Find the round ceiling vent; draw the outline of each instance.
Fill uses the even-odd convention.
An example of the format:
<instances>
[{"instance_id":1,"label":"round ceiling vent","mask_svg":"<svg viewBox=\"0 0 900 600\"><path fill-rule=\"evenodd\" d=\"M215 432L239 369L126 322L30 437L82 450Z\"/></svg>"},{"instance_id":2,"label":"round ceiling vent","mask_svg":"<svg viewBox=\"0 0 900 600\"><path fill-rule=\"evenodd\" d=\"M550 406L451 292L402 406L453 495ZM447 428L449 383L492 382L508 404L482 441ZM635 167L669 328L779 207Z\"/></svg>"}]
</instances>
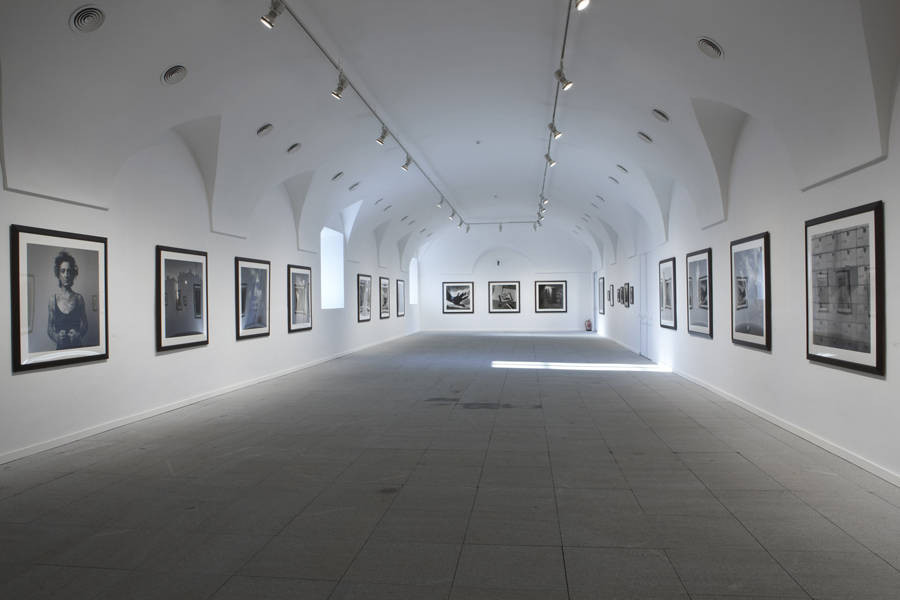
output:
<instances>
[{"instance_id":1,"label":"round ceiling vent","mask_svg":"<svg viewBox=\"0 0 900 600\"><path fill-rule=\"evenodd\" d=\"M256 133L260 138L270 133L273 129L273 125L270 123L266 123L258 129Z\"/></svg>"},{"instance_id":2,"label":"round ceiling vent","mask_svg":"<svg viewBox=\"0 0 900 600\"><path fill-rule=\"evenodd\" d=\"M344 172L343 171L339 171L331 177L331 178L332 181L336 181L341 178L344 174Z\"/></svg>"},{"instance_id":3,"label":"round ceiling vent","mask_svg":"<svg viewBox=\"0 0 900 600\"><path fill-rule=\"evenodd\" d=\"M173 65L165 70L161 75L160 80L165 85L174 85L184 80L187 74L186 68L182 65Z\"/></svg>"},{"instance_id":4,"label":"round ceiling vent","mask_svg":"<svg viewBox=\"0 0 900 600\"><path fill-rule=\"evenodd\" d=\"M286 152L290 154L292 154L298 151L301 147L301 143L296 143L292 144L287 148Z\"/></svg>"},{"instance_id":5,"label":"round ceiling vent","mask_svg":"<svg viewBox=\"0 0 900 600\"><path fill-rule=\"evenodd\" d=\"M69 26L73 31L83 33L90 33L99 29L103 24L105 20L105 15L101 9L92 5L86 5L77 9L70 15L69 22Z\"/></svg>"},{"instance_id":6,"label":"round ceiling vent","mask_svg":"<svg viewBox=\"0 0 900 600\"><path fill-rule=\"evenodd\" d=\"M716 41L708 37L702 37L698 39L697 44L700 51L707 56L714 59L720 59L723 55L723 49Z\"/></svg>"},{"instance_id":7,"label":"round ceiling vent","mask_svg":"<svg viewBox=\"0 0 900 600\"><path fill-rule=\"evenodd\" d=\"M640 139L647 143L651 143L653 142L653 138L646 133L640 130L637 134Z\"/></svg>"}]
</instances>

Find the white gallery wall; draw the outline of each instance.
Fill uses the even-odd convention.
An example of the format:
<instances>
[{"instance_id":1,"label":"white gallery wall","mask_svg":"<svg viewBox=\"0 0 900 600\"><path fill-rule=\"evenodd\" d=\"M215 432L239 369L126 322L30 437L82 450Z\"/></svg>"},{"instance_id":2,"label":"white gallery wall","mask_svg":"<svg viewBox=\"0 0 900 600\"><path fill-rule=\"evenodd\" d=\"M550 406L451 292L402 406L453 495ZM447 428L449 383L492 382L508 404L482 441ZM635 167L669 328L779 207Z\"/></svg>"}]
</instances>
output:
<instances>
[{"instance_id":1,"label":"white gallery wall","mask_svg":"<svg viewBox=\"0 0 900 600\"><path fill-rule=\"evenodd\" d=\"M8 307L0 323L0 363L6 365L0 372L0 462L64 441L279 374L353 350L410 333L418 329L418 307L407 304L406 317L396 318L396 278L409 279L397 260L380 268L373 238L353 242L354 253L345 254L345 309L321 310L319 254L299 251L291 206L282 186L272 187L256 205L246 240L210 233L206 191L191 154L174 133L129 160L117 177L113 193L116 202L106 211L0 190L0 222L8 233L11 224L108 237L108 280L109 360L13 374L11 368L11 320ZM209 346L157 353L155 349L155 248L157 244L208 252ZM271 260L270 336L237 341L235 337L234 256ZM313 268L313 327L310 331L287 333L286 264L306 265ZM370 322L356 323L356 272L373 275L373 317ZM379 320L377 304L378 276L391 278L391 318ZM0 279L0 298L10 298L10 281L7 269ZM0 264L10 265L9 243L0 244ZM318 248L319 240L301 240L302 248ZM46 299L37 299L36 306L46 306Z\"/></svg>"},{"instance_id":2,"label":"white gallery wall","mask_svg":"<svg viewBox=\"0 0 900 600\"><path fill-rule=\"evenodd\" d=\"M496 226L473 226L468 235L462 230L447 232L425 246L420 254L420 305L421 325L424 330L504 331L584 331L584 320L593 319L592 254L588 247L577 238L549 226L533 231L530 225L508 224L501 233ZM567 284L567 311L563 313L535 312L534 281L565 280ZM443 314L442 282L474 282L474 313ZM520 281L520 313L489 313L489 285L490 281Z\"/></svg>"},{"instance_id":3,"label":"white gallery wall","mask_svg":"<svg viewBox=\"0 0 900 600\"><path fill-rule=\"evenodd\" d=\"M668 242L646 253L646 274L636 285L647 290L641 305L628 309L615 305L601 320L601 331L630 348L641 347L641 313L647 317L646 355L739 402L876 473L900 483L900 383L900 319L896 318L900 300L900 163L898 133L899 108L895 104L889 157L883 161L802 193L778 133L761 121L749 118L737 145L731 175L730 198L726 222L701 230L690 199L681 188L675 191L670 213ZM879 200L885 201L886 377L877 377L811 362L806 359L805 221ZM766 352L731 343L730 241L767 231L771 237L772 351ZM691 336L686 330L687 315L685 254L712 247L714 339ZM658 261L674 256L676 260L677 298L677 331L659 327ZM628 280L635 281L640 271L641 256L608 267L603 274L617 286Z\"/></svg>"}]
</instances>

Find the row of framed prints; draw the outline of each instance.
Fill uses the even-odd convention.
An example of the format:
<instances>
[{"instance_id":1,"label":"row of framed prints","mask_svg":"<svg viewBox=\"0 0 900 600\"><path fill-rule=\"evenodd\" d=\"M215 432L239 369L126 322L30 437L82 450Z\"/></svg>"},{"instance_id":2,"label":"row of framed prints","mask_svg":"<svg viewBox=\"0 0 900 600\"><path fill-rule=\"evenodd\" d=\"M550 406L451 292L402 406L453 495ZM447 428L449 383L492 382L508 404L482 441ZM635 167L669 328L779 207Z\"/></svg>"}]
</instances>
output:
<instances>
[{"instance_id":1,"label":"row of framed prints","mask_svg":"<svg viewBox=\"0 0 900 600\"><path fill-rule=\"evenodd\" d=\"M807 359L813 361L879 375L885 374L884 275L883 202L876 202L805 221ZM736 344L772 350L770 252L770 234L765 232L736 240L730 243L732 340ZM687 292L687 328L689 333L713 338L713 318L712 250L708 248L686 254ZM672 257L659 262L659 306L661 327L677 330L676 260Z\"/></svg>"},{"instance_id":2,"label":"row of framed prints","mask_svg":"<svg viewBox=\"0 0 900 600\"><path fill-rule=\"evenodd\" d=\"M616 288L611 283L607 289L605 282L605 277L598 277L598 297L599 301L598 312L603 316L607 305L611 307L617 302L626 308L630 307L634 302L635 287L627 282L618 288Z\"/></svg>"},{"instance_id":3,"label":"row of framed prints","mask_svg":"<svg viewBox=\"0 0 900 600\"><path fill-rule=\"evenodd\" d=\"M367 274L357 274L357 322L366 322L371 320L372 308L372 276ZM390 317L390 279L386 277L379 277L379 319L386 319ZM405 317L405 305L406 291L405 280L396 279L396 317Z\"/></svg>"},{"instance_id":4,"label":"row of framed prints","mask_svg":"<svg viewBox=\"0 0 900 600\"><path fill-rule=\"evenodd\" d=\"M489 281L488 286L488 313L521 313L520 281ZM535 313L560 312L567 312L567 280L557 280L553 281L534 281L535 309ZM474 313L474 282L442 282L442 313L447 314L457 314Z\"/></svg>"},{"instance_id":5,"label":"row of framed prints","mask_svg":"<svg viewBox=\"0 0 900 600\"><path fill-rule=\"evenodd\" d=\"M10 225L11 265L12 367L15 372L104 359L108 359L107 238L15 225ZM155 322L157 352L209 344L207 252L156 245ZM235 330L237 340L270 335L271 262L266 260L234 257ZM312 326L312 268L288 264L287 269L287 329L289 333L310 330ZM398 317L403 315L404 282L398 280Z\"/></svg>"}]
</instances>

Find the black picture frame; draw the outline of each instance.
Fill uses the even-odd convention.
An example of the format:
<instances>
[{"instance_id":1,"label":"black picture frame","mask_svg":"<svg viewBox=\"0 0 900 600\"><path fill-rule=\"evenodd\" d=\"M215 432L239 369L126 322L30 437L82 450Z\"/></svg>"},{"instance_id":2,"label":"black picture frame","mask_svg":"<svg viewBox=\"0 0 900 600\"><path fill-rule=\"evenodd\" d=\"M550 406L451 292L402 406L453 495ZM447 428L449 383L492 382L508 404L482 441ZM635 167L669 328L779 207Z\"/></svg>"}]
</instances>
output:
<instances>
[{"instance_id":1,"label":"black picture frame","mask_svg":"<svg viewBox=\"0 0 900 600\"><path fill-rule=\"evenodd\" d=\"M771 318L770 236L768 231L732 241L730 245L732 342L739 345L770 351L772 343Z\"/></svg>"},{"instance_id":2,"label":"black picture frame","mask_svg":"<svg viewBox=\"0 0 900 600\"><path fill-rule=\"evenodd\" d=\"M661 327L674 330L677 330L677 277L675 256L659 261L658 267L659 281L659 323Z\"/></svg>"},{"instance_id":3,"label":"black picture frame","mask_svg":"<svg viewBox=\"0 0 900 600\"><path fill-rule=\"evenodd\" d=\"M155 312L156 334L156 352L206 345L209 343L208 302L208 256L206 252L160 245L156 245L156 308Z\"/></svg>"},{"instance_id":4,"label":"black picture frame","mask_svg":"<svg viewBox=\"0 0 900 600\"><path fill-rule=\"evenodd\" d=\"M616 294L614 286L614 284L610 284L609 287L609 296L608 294L609 303L610 307L616 306L615 305L615 300Z\"/></svg>"},{"instance_id":5,"label":"black picture frame","mask_svg":"<svg viewBox=\"0 0 900 600\"><path fill-rule=\"evenodd\" d=\"M521 313L520 281L488 281L488 313Z\"/></svg>"},{"instance_id":6,"label":"black picture frame","mask_svg":"<svg viewBox=\"0 0 900 600\"><path fill-rule=\"evenodd\" d=\"M109 359L107 238L12 224L10 228L10 244L12 371L19 372Z\"/></svg>"},{"instance_id":7,"label":"black picture frame","mask_svg":"<svg viewBox=\"0 0 900 600\"><path fill-rule=\"evenodd\" d=\"M628 300L628 304L629 306L634 305L635 302L634 297L634 286L629 283L628 286L628 293L629 297Z\"/></svg>"},{"instance_id":8,"label":"black picture frame","mask_svg":"<svg viewBox=\"0 0 900 600\"><path fill-rule=\"evenodd\" d=\"M601 276L598 279L598 315L605 315L605 310L606 300L605 296L606 292L605 277Z\"/></svg>"},{"instance_id":9,"label":"black picture frame","mask_svg":"<svg viewBox=\"0 0 900 600\"><path fill-rule=\"evenodd\" d=\"M396 316L399 318L405 316L406 300L406 281L398 278L396 281Z\"/></svg>"},{"instance_id":10,"label":"black picture frame","mask_svg":"<svg viewBox=\"0 0 900 600\"><path fill-rule=\"evenodd\" d=\"M311 330L313 325L312 320L312 268L307 266L287 264L287 319L288 333L292 333Z\"/></svg>"},{"instance_id":11,"label":"black picture frame","mask_svg":"<svg viewBox=\"0 0 900 600\"><path fill-rule=\"evenodd\" d=\"M629 283L626 282L622 287L622 303L625 308L630 308L629 295Z\"/></svg>"},{"instance_id":12,"label":"black picture frame","mask_svg":"<svg viewBox=\"0 0 900 600\"><path fill-rule=\"evenodd\" d=\"M567 280L544 280L544 281L534 281L535 307L535 313L550 313L552 312L563 313L567 312Z\"/></svg>"},{"instance_id":13,"label":"black picture frame","mask_svg":"<svg viewBox=\"0 0 900 600\"><path fill-rule=\"evenodd\" d=\"M442 310L443 314L467 314L474 313L474 282L442 282Z\"/></svg>"},{"instance_id":14,"label":"black picture frame","mask_svg":"<svg viewBox=\"0 0 900 600\"><path fill-rule=\"evenodd\" d=\"M686 294L688 304L687 329L690 334L713 339L713 286L712 263L712 248L708 248L687 253L685 260L686 272L688 279Z\"/></svg>"},{"instance_id":15,"label":"black picture frame","mask_svg":"<svg viewBox=\"0 0 900 600\"><path fill-rule=\"evenodd\" d=\"M885 280L884 201L878 201L809 220L805 222L806 275L807 360L876 375L885 375Z\"/></svg>"},{"instance_id":16,"label":"black picture frame","mask_svg":"<svg viewBox=\"0 0 900 600\"><path fill-rule=\"evenodd\" d=\"M357 273L357 322L367 322L371 320L372 288L372 279L371 275Z\"/></svg>"},{"instance_id":17,"label":"black picture frame","mask_svg":"<svg viewBox=\"0 0 900 600\"><path fill-rule=\"evenodd\" d=\"M389 319L391 314L390 307L390 279L386 277L379 277L379 319Z\"/></svg>"},{"instance_id":18,"label":"black picture frame","mask_svg":"<svg viewBox=\"0 0 900 600\"><path fill-rule=\"evenodd\" d=\"M240 257L235 257L235 311L236 339L241 340L268 336L270 332L271 265L270 261Z\"/></svg>"}]
</instances>

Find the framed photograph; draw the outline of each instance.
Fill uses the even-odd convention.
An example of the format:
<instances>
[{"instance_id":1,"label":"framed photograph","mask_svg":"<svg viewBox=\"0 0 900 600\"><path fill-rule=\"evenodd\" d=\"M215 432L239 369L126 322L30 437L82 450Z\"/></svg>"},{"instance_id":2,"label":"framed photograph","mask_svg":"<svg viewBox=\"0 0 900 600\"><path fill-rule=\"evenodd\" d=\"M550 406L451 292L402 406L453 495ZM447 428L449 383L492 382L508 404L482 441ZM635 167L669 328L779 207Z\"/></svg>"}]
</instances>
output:
<instances>
[{"instance_id":1,"label":"framed photograph","mask_svg":"<svg viewBox=\"0 0 900 600\"><path fill-rule=\"evenodd\" d=\"M287 268L288 320L288 333L308 330L312 329L312 296L311 292L312 276L310 267L288 264Z\"/></svg>"},{"instance_id":2,"label":"framed photograph","mask_svg":"<svg viewBox=\"0 0 900 600\"><path fill-rule=\"evenodd\" d=\"M357 274L357 290L358 322L366 322L371 320L372 282L372 276L365 274Z\"/></svg>"},{"instance_id":3,"label":"framed photograph","mask_svg":"<svg viewBox=\"0 0 900 600\"><path fill-rule=\"evenodd\" d=\"M605 294L606 290L605 281L605 277L598 277L598 313L601 315L605 315Z\"/></svg>"},{"instance_id":4,"label":"framed photograph","mask_svg":"<svg viewBox=\"0 0 900 600\"><path fill-rule=\"evenodd\" d=\"M238 340L269 335L270 331L269 312L270 280L270 262L266 261L239 257L235 257L235 294L236 316L236 336Z\"/></svg>"},{"instance_id":5,"label":"framed photograph","mask_svg":"<svg viewBox=\"0 0 900 600\"><path fill-rule=\"evenodd\" d=\"M443 302L443 313L474 313L474 308L473 300L474 294L474 282L442 282Z\"/></svg>"},{"instance_id":6,"label":"framed photograph","mask_svg":"<svg viewBox=\"0 0 900 600\"><path fill-rule=\"evenodd\" d=\"M157 351L189 347L208 344L207 252L189 250L156 245L156 341Z\"/></svg>"},{"instance_id":7,"label":"framed photograph","mask_svg":"<svg viewBox=\"0 0 900 600\"><path fill-rule=\"evenodd\" d=\"M535 281L535 312L567 312L567 281L561 280L559 281Z\"/></svg>"},{"instance_id":8,"label":"framed photograph","mask_svg":"<svg viewBox=\"0 0 900 600\"><path fill-rule=\"evenodd\" d=\"M624 288L625 287L621 286L616 290L617 299L619 303L620 304L624 305L624 301L623 292Z\"/></svg>"},{"instance_id":9,"label":"framed photograph","mask_svg":"<svg viewBox=\"0 0 900 600\"><path fill-rule=\"evenodd\" d=\"M399 279L396 282L396 317L405 317L406 291L405 280Z\"/></svg>"},{"instance_id":10,"label":"framed photograph","mask_svg":"<svg viewBox=\"0 0 900 600\"><path fill-rule=\"evenodd\" d=\"M626 282L622 287L622 302L625 308L630 308L629 295L629 283Z\"/></svg>"},{"instance_id":11,"label":"framed photograph","mask_svg":"<svg viewBox=\"0 0 900 600\"><path fill-rule=\"evenodd\" d=\"M629 296L628 303L629 306L634 304L634 286L628 284L628 292Z\"/></svg>"},{"instance_id":12,"label":"framed photograph","mask_svg":"<svg viewBox=\"0 0 900 600\"><path fill-rule=\"evenodd\" d=\"M771 350L771 308L769 250L769 233L766 232L731 242L732 341L737 344L764 349Z\"/></svg>"},{"instance_id":13,"label":"framed photograph","mask_svg":"<svg viewBox=\"0 0 900 600\"><path fill-rule=\"evenodd\" d=\"M511 281L493 282L488 282L489 290L489 313L520 313L520 281Z\"/></svg>"},{"instance_id":14,"label":"framed photograph","mask_svg":"<svg viewBox=\"0 0 900 600\"><path fill-rule=\"evenodd\" d=\"M660 261L658 266L659 280L659 323L662 328L677 329L676 275L675 258L671 257Z\"/></svg>"},{"instance_id":15,"label":"framed photograph","mask_svg":"<svg viewBox=\"0 0 900 600\"><path fill-rule=\"evenodd\" d=\"M10 225L12 348L13 371L21 371L108 359L107 277L107 238L14 225Z\"/></svg>"},{"instance_id":16,"label":"framed photograph","mask_svg":"<svg viewBox=\"0 0 900 600\"><path fill-rule=\"evenodd\" d=\"M610 283L608 295L609 303L611 307L615 305L615 298L616 294L615 292L614 285Z\"/></svg>"},{"instance_id":17,"label":"framed photograph","mask_svg":"<svg viewBox=\"0 0 900 600\"><path fill-rule=\"evenodd\" d=\"M379 302L380 308L379 319L386 319L390 317L390 282L389 278L383 277L379 277Z\"/></svg>"},{"instance_id":18,"label":"framed photograph","mask_svg":"<svg viewBox=\"0 0 900 600\"><path fill-rule=\"evenodd\" d=\"M712 252L710 248L688 253L686 259L686 271L688 275L687 293L688 305L688 333L713 338L712 272Z\"/></svg>"},{"instance_id":19,"label":"framed photograph","mask_svg":"<svg viewBox=\"0 0 900 600\"><path fill-rule=\"evenodd\" d=\"M885 375L885 314L884 227L884 203L880 201L806 221L806 248L807 358L814 361L879 375Z\"/></svg>"}]
</instances>

